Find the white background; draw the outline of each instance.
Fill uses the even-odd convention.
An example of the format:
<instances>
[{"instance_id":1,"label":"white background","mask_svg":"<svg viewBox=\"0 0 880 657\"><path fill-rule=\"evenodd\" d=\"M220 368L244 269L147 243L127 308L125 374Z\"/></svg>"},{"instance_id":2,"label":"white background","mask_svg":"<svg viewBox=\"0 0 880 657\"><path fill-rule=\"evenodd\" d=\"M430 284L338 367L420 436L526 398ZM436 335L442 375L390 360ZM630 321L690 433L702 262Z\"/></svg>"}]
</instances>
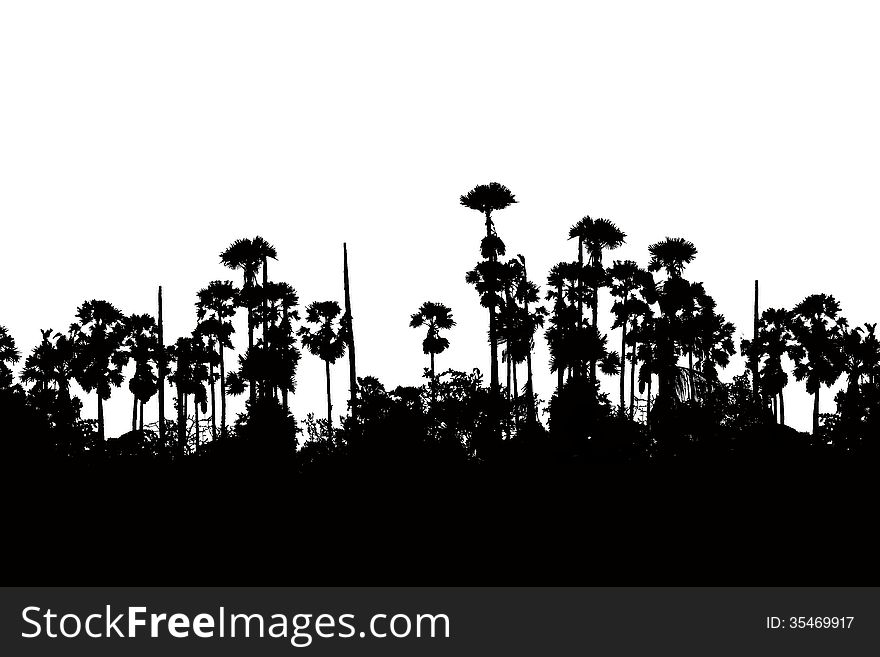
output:
<instances>
[{"instance_id":1,"label":"white background","mask_svg":"<svg viewBox=\"0 0 880 657\"><path fill-rule=\"evenodd\" d=\"M476 184L496 180L513 189L520 203L497 214L497 227L511 254L525 253L532 277L543 283L550 265L575 256L566 229L584 214L611 218L629 234L627 245L610 256L647 262L647 245L668 235L692 239L701 253L685 275L704 282L741 336L750 334L753 280L761 279L763 304L790 307L810 292L834 293L852 324L880 319L875 292L880 127L878 4L870 2L456 2L46 1L0 2L0 210L2 237L0 317L26 354L39 342L39 328L66 329L83 299L104 297L128 313L153 312L157 284L165 287L167 341L193 329L195 292L215 278L240 279L219 264L218 254L235 238L260 234L276 245L280 258L269 273L294 285L304 302L342 297L341 248L349 242L360 375L378 375L389 386L418 382L426 359L420 351L421 332L408 328L409 317L425 299L447 303L458 323L437 366L487 370L486 314L463 275L477 261L482 219L458 204L458 197ZM323 412L323 368L318 358L305 354L293 410ZM127 429L131 397L124 386L107 403L109 435ZM801 383L787 388L787 420L808 429L810 405ZM542 338L538 350L538 393L547 398L553 389ZM342 362L334 368L336 407L343 411L348 374ZM823 393L822 411L833 410L832 394ZM88 395L85 410L93 416L96 402ZM236 346L247 342L240 323ZM743 369L737 360L724 377Z\"/></svg>"}]
</instances>

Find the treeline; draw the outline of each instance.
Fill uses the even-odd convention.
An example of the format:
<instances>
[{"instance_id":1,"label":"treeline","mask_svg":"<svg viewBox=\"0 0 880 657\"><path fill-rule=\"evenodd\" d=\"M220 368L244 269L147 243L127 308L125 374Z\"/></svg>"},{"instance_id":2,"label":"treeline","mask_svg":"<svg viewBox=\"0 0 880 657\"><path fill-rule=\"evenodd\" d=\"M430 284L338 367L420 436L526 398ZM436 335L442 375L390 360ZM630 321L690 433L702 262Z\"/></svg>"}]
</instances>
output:
<instances>
[{"instance_id":1,"label":"treeline","mask_svg":"<svg viewBox=\"0 0 880 657\"><path fill-rule=\"evenodd\" d=\"M611 253L626 242L626 234L608 219L584 217L568 231L572 258L553 266L542 285L530 278L524 255L510 257L496 227L496 214L517 201L509 189L495 182L473 188L459 201L480 214L485 226L476 266L466 274L488 316L489 369L487 386L480 371L437 370L436 361L451 345L443 333L454 325L453 310L439 301L426 301L412 314L411 327L424 331L425 385L388 389L375 377L357 377L346 250L342 307L336 300L314 301L303 307L293 286L270 278L268 263L278 257L275 247L261 237L237 240L219 255L221 263L238 274L238 281L214 280L196 293L193 333L168 341L163 332L161 287L155 314L127 315L104 299L84 302L66 331L46 330L15 378L12 366L22 358L11 335L0 326L0 398L3 421L18 457L98 463L113 458L172 460L252 456L293 460L303 468L319 469L369 461L389 463L470 464L513 458L579 462L693 459L847 458L876 451L880 410L880 346L873 323L851 328L833 296L812 294L789 309L759 309L756 282L754 338L735 345L734 330L702 283L686 279L686 268L698 254L695 245L683 238L667 238L650 246L646 266L631 260L611 260ZM324 361L327 417L297 417L290 403L303 350ZM811 435L785 426L785 390L791 382L788 372L815 397ZM115 439L105 436L104 404L125 384L131 404L131 430ZM535 341L546 339L557 384L546 402L538 396L533 381ZM330 366L347 356L350 393L345 418L334 422ZM847 378L834 414L819 414L820 392L843 377ZM739 349L749 368L725 383L718 376ZM70 391L74 380L96 406L97 420L83 419L83 401ZM235 349L233 320L239 312L247 315L246 344ZM246 395L245 411L232 420L227 413L227 396ZM610 397L600 390L599 375L617 377L618 392ZM156 402L161 421L145 425L144 406ZM613 315L612 336L600 331L600 309ZM175 393L166 403L164 381Z\"/></svg>"}]
</instances>

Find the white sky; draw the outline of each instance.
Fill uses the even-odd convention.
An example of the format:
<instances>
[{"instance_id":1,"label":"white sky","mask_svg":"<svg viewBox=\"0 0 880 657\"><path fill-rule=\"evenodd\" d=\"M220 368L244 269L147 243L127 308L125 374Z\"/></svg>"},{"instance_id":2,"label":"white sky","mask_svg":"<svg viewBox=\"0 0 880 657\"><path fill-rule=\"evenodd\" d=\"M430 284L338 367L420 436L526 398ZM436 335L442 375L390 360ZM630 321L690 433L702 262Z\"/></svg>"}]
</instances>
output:
<instances>
[{"instance_id":1,"label":"white sky","mask_svg":"<svg viewBox=\"0 0 880 657\"><path fill-rule=\"evenodd\" d=\"M157 284L165 287L168 342L193 329L195 292L214 278L240 278L218 264L218 254L234 238L262 234L280 251L269 273L294 285L304 302L342 297L341 246L349 242L360 375L377 374L388 386L418 382L422 371L421 332L408 328L409 317L425 299L449 304L458 323L437 366L488 370L485 313L463 275L478 259L481 218L458 204L458 197L476 184L496 180L512 188L520 203L498 214L496 225L511 254L526 254L531 276L542 284L552 263L575 256L566 229L584 214L611 218L629 234L628 243L612 255L647 263L647 244L669 235L690 238L701 253L686 275L704 282L729 320L750 335L753 280L762 280L762 305L791 306L811 292L834 293L853 324L880 319L874 286L878 209L880 5L870 2L477 2L291 2L165 1L0 2L0 215L3 225L1 318L25 354L39 342L39 328L66 329L83 299L104 297L128 313L153 312ZM323 413L322 362L304 355L293 409ZM124 386L107 403L108 434L122 433L130 420L130 395ZM808 429L810 405L801 383L787 390L787 420ZM548 398L553 386L542 338L538 353L538 393ZM334 368L335 408L344 410L348 374L342 362ZM822 411L833 409L832 394L823 394Z\"/></svg>"}]
</instances>

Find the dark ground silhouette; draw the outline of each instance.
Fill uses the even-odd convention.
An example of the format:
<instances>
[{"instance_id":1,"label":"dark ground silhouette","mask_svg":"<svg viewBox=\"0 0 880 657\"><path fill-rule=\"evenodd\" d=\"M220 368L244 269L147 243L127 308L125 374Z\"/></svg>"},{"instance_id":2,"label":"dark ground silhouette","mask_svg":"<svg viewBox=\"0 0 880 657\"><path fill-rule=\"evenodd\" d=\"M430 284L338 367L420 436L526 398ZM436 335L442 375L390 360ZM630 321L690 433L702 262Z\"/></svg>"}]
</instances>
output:
<instances>
[{"instance_id":1,"label":"dark ground silhouette","mask_svg":"<svg viewBox=\"0 0 880 657\"><path fill-rule=\"evenodd\" d=\"M162 582L222 583L357 582L540 583L802 583L808 575L823 583L861 583L874 572L869 529L878 493L873 481L880 445L880 347L873 324L850 328L833 296L813 294L789 309L760 309L756 282L754 335L738 346L749 366L727 382L718 376L736 352L734 331L702 284L684 277L698 250L684 238L667 238L650 246L648 266L607 258L627 237L612 221L583 217L568 234L577 244L576 259L554 265L543 288L528 278L525 256L507 257L493 215L517 200L502 184L475 186L460 202L481 214L486 228L475 267L467 275L488 315L489 375L437 368L450 344L442 332L454 325L453 310L436 300L414 309L411 325L424 332L425 384L391 389L372 376L357 376L346 249L343 307L333 300L308 303L301 318L295 288L267 275L277 249L261 237L238 240L221 254L222 264L241 273L241 284L214 280L197 294L194 330L170 341L163 332L161 287L156 314L126 315L106 300L86 301L67 331L46 330L16 376L19 353L12 335L0 327L0 412L11 553L21 571L79 583L118 576L158 578ZM327 416L297 417L289 403L303 349L326 364ZM784 425L788 368L815 398L813 425L809 435ZM131 430L115 438L105 435L104 404L126 383L132 410ZM558 386L545 401L533 386L535 339L547 339ZM330 390L331 365L347 355L351 397L336 420ZM844 377L834 414L819 415L819 394ZM231 319L239 310L247 314L246 346L236 353ZM619 394L613 400L599 390L599 374L619 377ZM246 411L231 419L226 396L247 394ZM613 313L615 336L600 332L599 309ZM162 423L144 424L144 405L157 403ZM95 404L97 420L83 419L83 404ZM74 380L87 395L82 401L70 391ZM166 402L162 380L171 384L174 398Z\"/></svg>"}]
</instances>

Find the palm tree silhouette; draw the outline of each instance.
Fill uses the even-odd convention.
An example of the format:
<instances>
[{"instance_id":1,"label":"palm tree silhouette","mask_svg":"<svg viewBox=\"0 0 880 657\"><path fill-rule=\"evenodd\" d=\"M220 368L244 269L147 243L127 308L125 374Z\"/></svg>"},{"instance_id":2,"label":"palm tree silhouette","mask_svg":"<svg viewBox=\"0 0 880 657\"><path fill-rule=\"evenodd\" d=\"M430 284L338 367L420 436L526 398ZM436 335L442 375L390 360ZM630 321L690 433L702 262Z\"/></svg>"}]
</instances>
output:
<instances>
[{"instance_id":1,"label":"palm tree silhouette","mask_svg":"<svg viewBox=\"0 0 880 657\"><path fill-rule=\"evenodd\" d=\"M212 281L209 285L198 292L197 310L198 330L209 338L209 349L219 349L218 361L219 369L221 418L220 429L221 438L227 438L225 368L225 348L233 349L231 339L234 329L230 320L235 314L235 306L238 292L231 281ZM211 379L211 398L212 434L216 439L215 400L215 386L212 362L210 375Z\"/></svg>"},{"instance_id":2,"label":"palm tree silhouette","mask_svg":"<svg viewBox=\"0 0 880 657\"><path fill-rule=\"evenodd\" d=\"M248 352L252 351L254 347L254 308L261 303L265 304L265 300L257 284L257 277L262 266L263 273L263 282L267 282L267 262L268 258L277 259L277 253L274 247L261 237L258 236L252 239L247 238L235 240L224 252L220 254L221 263L228 268L241 270L243 275L243 286L240 291L239 303L247 309L248 317ZM256 381L251 379L249 387L250 404L254 405L256 398ZM265 340L266 325L264 321L264 338Z\"/></svg>"},{"instance_id":3,"label":"palm tree silhouette","mask_svg":"<svg viewBox=\"0 0 880 657\"><path fill-rule=\"evenodd\" d=\"M760 365L760 389L776 401L779 423L785 425L784 389L788 382L788 375L785 371L782 362L782 357L788 352L793 338L790 331L791 313L784 309L766 308L760 316L757 345L753 347L752 341L743 340L742 354L750 356L754 347L757 351L756 356Z\"/></svg>"},{"instance_id":4,"label":"palm tree silhouette","mask_svg":"<svg viewBox=\"0 0 880 657\"><path fill-rule=\"evenodd\" d=\"M101 300L92 300L83 303L78 309L76 316L79 321L71 327L76 349L74 377L86 393L96 391L98 399L98 450L103 452L105 439L103 402L111 397L112 387L119 387L123 381L123 369L130 355L123 348L127 335L127 325L124 315L111 303Z\"/></svg>"},{"instance_id":5,"label":"palm tree silhouette","mask_svg":"<svg viewBox=\"0 0 880 657\"><path fill-rule=\"evenodd\" d=\"M33 384L35 388L41 392L47 392L55 380L54 346L51 340L53 333L52 329L41 330L42 340L25 359L25 363L20 375L20 380L27 384ZM20 359L16 351L16 360Z\"/></svg>"},{"instance_id":6,"label":"palm tree silhouette","mask_svg":"<svg viewBox=\"0 0 880 657\"><path fill-rule=\"evenodd\" d=\"M155 321L152 316L144 314L129 316L127 334L124 346L128 349L129 355L135 366L135 371L129 382L129 389L133 395L132 432L139 428L143 430L143 421L144 405L158 392L158 377L151 364L156 360L158 352L158 338ZM140 422L138 426L138 408L140 412Z\"/></svg>"},{"instance_id":7,"label":"palm tree silhouette","mask_svg":"<svg viewBox=\"0 0 880 657\"><path fill-rule=\"evenodd\" d=\"M13 385L13 374L10 365L17 363L20 359L20 354L16 347L14 339L6 327L0 325L0 388L4 389L9 388Z\"/></svg>"},{"instance_id":8,"label":"palm tree silhouette","mask_svg":"<svg viewBox=\"0 0 880 657\"><path fill-rule=\"evenodd\" d=\"M627 343L627 330L630 319L643 313L646 305L644 301L634 296L636 291L650 281L650 274L639 267L637 263L631 260L615 261L612 267L607 270L611 282L610 291L613 297L618 299L612 307L612 312L615 316L615 322L612 328L621 328L621 361L619 391L620 395L619 408L621 416L625 413L625 358ZM631 359L633 373L635 370L635 347Z\"/></svg>"},{"instance_id":9,"label":"palm tree silhouette","mask_svg":"<svg viewBox=\"0 0 880 657\"><path fill-rule=\"evenodd\" d=\"M626 234L622 231L611 221L603 218L593 219L589 216L585 216L569 230L569 239L578 238L578 263L583 265L583 252L585 248L588 253L592 285L591 296L592 323L598 330L598 297L599 289L605 286L607 280L604 275L603 262L603 254L605 250L612 250L617 248L625 242ZM590 366L591 379L595 384L596 376L596 361L591 361ZM582 324L582 308L579 307L579 317Z\"/></svg>"},{"instance_id":10,"label":"palm tree silhouette","mask_svg":"<svg viewBox=\"0 0 880 657\"><path fill-rule=\"evenodd\" d=\"M513 362L514 386L516 390L516 366L525 361L527 368L526 393L528 408L528 422L532 424L537 423L537 413L533 382L532 353L534 346L534 336L538 329L544 326L544 320L548 311L542 306L536 305L539 300L539 290L536 284L528 280L525 257L520 254L515 262L516 266L512 267L514 288L505 319L508 325L506 329L507 349Z\"/></svg>"},{"instance_id":11,"label":"palm tree silhouette","mask_svg":"<svg viewBox=\"0 0 880 657\"><path fill-rule=\"evenodd\" d=\"M73 379L75 348L71 337L58 333L53 333L52 329L41 331L42 340L27 357L20 377L22 383L33 384L29 394L35 406L41 409L48 419L51 426L58 428L67 428L74 424L79 417L81 402L76 398L71 398L69 387Z\"/></svg>"},{"instance_id":12,"label":"palm tree silhouette","mask_svg":"<svg viewBox=\"0 0 880 657\"><path fill-rule=\"evenodd\" d=\"M694 291L690 284L682 278L685 265L693 261L697 254L697 250L693 243L682 238L667 238L649 246L649 252L651 256L648 271L656 272L662 269L666 271L668 277L658 288L658 300L661 313L652 323L652 335L655 345L652 369L657 373L659 382L658 401L667 405L675 400L675 383L678 371L677 364L676 342L680 343L681 321L679 314L692 304Z\"/></svg>"},{"instance_id":13,"label":"palm tree silhouette","mask_svg":"<svg viewBox=\"0 0 880 657\"><path fill-rule=\"evenodd\" d=\"M794 374L797 381L806 381L806 388L814 397L812 421L812 431L815 436L819 430L819 404L821 385L832 386L843 372L844 364L840 349L842 334L847 324L846 320L840 316L840 305L834 297L826 294L814 294L807 297L794 307L790 324L793 343L789 346L788 353L795 363Z\"/></svg>"},{"instance_id":14,"label":"palm tree silhouette","mask_svg":"<svg viewBox=\"0 0 880 657\"><path fill-rule=\"evenodd\" d=\"M286 416L288 409L288 394L294 391L296 370L301 354L296 346L291 321L300 319L297 308L299 301L298 295L292 286L283 282L269 282L265 289L265 297L267 302L265 318L268 322L268 333L261 344L258 377L264 383L265 397L276 397L279 389L282 395L282 407Z\"/></svg>"},{"instance_id":15,"label":"palm tree silhouette","mask_svg":"<svg viewBox=\"0 0 880 657\"><path fill-rule=\"evenodd\" d=\"M428 301L423 303L417 312L411 316L410 327L417 328L427 324L427 332L423 342L423 352L430 356L430 366L432 403L436 398L436 387L435 356L445 351L449 346L448 339L440 335L440 330L449 330L455 325L450 308L441 303Z\"/></svg>"},{"instance_id":16,"label":"palm tree silhouette","mask_svg":"<svg viewBox=\"0 0 880 657\"><path fill-rule=\"evenodd\" d=\"M517 202L514 195L508 188L498 182L491 182L487 184L478 185L460 198L460 204L485 215L486 237L482 240L481 249L484 257L491 263L497 263L498 255L503 255L504 249L503 243L497 235L492 217L494 211L501 210ZM496 321L496 310L500 299L491 296L487 297L489 314L490 368L490 386L493 396L497 396L500 388L498 366L498 345ZM485 267L483 273L487 275L484 281L490 288L497 286L497 267Z\"/></svg>"},{"instance_id":17,"label":"palm tree silhouette","mask_svg":"<svg viewBox=\"0 0 880 657\"><path fill-rule=\"evenodd\" d=\"M332 419L332 405L330 381L330 365L343 356L346 348L346 338L343 327L339 323L333 324L342 311L337 301L312 302L306 309L305 321L309 324L318 325L314 330L307 325L301 326L297 333L302 338L302 344L314 355L322 359L325 363L327 407L327 437L332 437L333 428Z\"/></svg>"}]
</instances>

